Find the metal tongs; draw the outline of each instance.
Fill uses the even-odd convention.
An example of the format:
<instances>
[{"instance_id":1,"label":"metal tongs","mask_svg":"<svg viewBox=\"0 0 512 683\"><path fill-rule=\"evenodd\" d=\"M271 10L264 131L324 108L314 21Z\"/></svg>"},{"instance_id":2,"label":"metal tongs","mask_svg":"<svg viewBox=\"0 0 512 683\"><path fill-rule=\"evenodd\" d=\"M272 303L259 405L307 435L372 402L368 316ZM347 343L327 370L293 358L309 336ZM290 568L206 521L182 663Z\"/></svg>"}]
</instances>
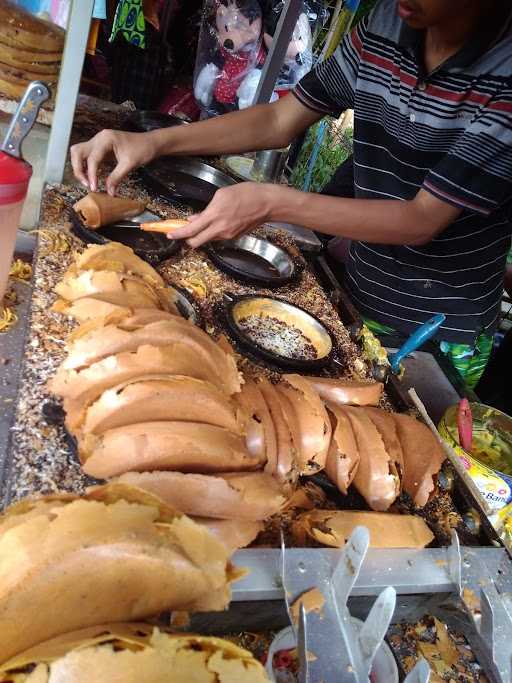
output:
<instances>
[{"instance_id":1,"label":"metal tongs","mask_svg":"<svg viewBox=\"0 0 512 683\"><path fill-rule=\"evenodd\" d=\"M315 611L306 612L304 605L300 604L298 624L294 624L290 605L300 596L293 594L293 573L295 568L288 566L286 551L283 536L281 540L282 560L282 582L288 614L296 636L299 660L299 683L368 683L374 657L386 634L394 612L396 601L396 590L390 586L383 590L374 603L366 620L360 628L349 612L347 602L357 578L369 546L369 531L363 527L356 527L342 549L330 577L316 587L322 592L325 602L321 612ZM427 683L431 672L426 662L419 662L406 679L407 683Z\"/></svg>"}]
</instances>

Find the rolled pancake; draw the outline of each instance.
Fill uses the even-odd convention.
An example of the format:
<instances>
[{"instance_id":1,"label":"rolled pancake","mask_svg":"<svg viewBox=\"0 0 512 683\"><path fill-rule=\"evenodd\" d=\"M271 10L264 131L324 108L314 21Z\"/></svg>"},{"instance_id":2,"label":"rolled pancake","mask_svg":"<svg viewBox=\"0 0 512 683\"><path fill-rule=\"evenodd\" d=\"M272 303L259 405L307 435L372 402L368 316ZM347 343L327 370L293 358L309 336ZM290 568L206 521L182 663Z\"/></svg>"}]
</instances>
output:
<instances>
[{"instance_id":1,"label":"rolled pancake","mask_svg":"<svg viewBox=\"0 0 512 683\"><path fill-rule=\"evenodd\" d=\"M86 226L90 228L95 229L114 223L120 220L129 219L138 215L144 211L145 205L143 202L122 197L113 197L105 193L91 192L73 205L74 211L79 214Z\"/></svg>"}]
</instances>

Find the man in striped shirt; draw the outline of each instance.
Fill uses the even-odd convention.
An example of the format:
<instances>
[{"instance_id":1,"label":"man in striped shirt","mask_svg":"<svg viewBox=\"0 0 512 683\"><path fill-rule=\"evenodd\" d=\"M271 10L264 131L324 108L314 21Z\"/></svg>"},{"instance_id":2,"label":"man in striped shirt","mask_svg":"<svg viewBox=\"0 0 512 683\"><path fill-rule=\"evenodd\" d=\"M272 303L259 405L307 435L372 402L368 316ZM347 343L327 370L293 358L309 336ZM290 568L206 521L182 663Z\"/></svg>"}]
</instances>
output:
<instances>
[{"instance_id":1,"label":"man in striped shirt","mask_svg":"<svg viewBox=\"0 0 512 683\"><path fill-rule=\"evenodd\" d=\"M229 153L286 146L300 131L327 114L337 116L348 107L355 110L354 139L354 199L307 194L283 186L247 183L219 190L209 206L173 237L187 239L193 247L212 239L233 237L267 220L287 221L353 240L347 267L346 285L361 313L381 326L409 334L436 312L447 316L437 336L443 350L460 357L459 369L470 369L470 384L474 384L491 347L491 337L497 322L507 252L510 246L512 202L512 15L509 3L492 0L381 0L373 12L344 40L334 56L303 79L289 98L188 126L141 135L104 131L90 141L72 149L73 168L77 177L94 189L98 164L108 151L113 151L119 162L106 184L110 192L131 168L161 154Z\"/></svg>"}]
</instances>

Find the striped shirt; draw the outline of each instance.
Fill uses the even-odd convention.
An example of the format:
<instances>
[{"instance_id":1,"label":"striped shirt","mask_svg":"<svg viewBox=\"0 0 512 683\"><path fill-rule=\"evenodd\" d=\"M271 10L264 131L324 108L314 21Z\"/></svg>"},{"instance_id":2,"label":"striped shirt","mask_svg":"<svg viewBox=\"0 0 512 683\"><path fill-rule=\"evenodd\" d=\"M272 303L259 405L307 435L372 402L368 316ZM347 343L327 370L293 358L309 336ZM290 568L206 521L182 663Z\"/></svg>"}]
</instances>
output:
<instances>
[{"instance_id":1,"label":"striped shirt","mask_svg":"<svg viewBox=\"0 0 512 683\"><path fill-rule=\"evenodd\" d=\"M496 327L503 288L503 276L512 233L512 16L509 2L498 3L495 17L481 33L429 75L425 70L422 53L423 33L410 28L398 18L396 0L384 0L353 30L330 59L316 67L298 85L293 94L305 105L320 113L338 116L348 108L354 108L354 185L356 198L412 200L420 188L464 210L456 221L424 246L392 246L353 241L347 266L346 285L361 313L408 335L435 313L445 313L446 319L438 334L438 339L472 345L480 332L492 333Z\"/></svg>"}]
</instances>

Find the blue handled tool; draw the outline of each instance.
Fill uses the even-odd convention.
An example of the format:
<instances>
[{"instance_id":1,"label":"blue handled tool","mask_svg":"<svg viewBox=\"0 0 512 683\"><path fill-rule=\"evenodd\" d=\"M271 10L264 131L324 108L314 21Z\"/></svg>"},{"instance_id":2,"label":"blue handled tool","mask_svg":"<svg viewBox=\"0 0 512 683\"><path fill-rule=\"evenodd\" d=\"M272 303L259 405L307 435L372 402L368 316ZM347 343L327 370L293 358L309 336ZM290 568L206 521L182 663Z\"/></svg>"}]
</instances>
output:
<instances>
[{"instance_id":1,"label":"blue handled tool","mask_svg":"<svg viewBox=\"0 0 512 683\"><path fill-rule=\"evenodd\" d=\"M410 336L396 353L389 356L389 360L392 371L397 375L400 370L400 362L406 357L422 346L426 342L433 337L446 318L445 314L437 314L422 325Z\"/></svg>"}]
</instances>

